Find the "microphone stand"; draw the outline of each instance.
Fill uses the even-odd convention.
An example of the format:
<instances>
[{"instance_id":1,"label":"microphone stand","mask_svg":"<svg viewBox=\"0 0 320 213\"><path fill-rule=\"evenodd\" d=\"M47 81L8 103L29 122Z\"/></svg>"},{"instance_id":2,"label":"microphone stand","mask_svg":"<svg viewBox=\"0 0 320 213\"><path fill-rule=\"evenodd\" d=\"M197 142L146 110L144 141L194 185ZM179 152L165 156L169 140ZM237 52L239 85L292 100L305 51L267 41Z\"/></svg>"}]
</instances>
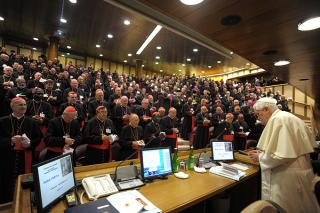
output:
<instances>
[{"instance_id":1,"label":"microphone stand","mask_svg":"<svg viewBox=\"0 0 320 213\"><path fill-rule=\"evenodd\" d=\"M155 139L157 138L154 138L152 139L143 146L141 146L140 150L137 150L129 156L124 160L119 163L116 167L115 170L114 177L113 181L116 182L117 182L117 171L119 166L127 160L129 159L136 154L137 154L137 152L141 150L142 149L143 149L148 145Z\"/></svg>"}]
</instances>

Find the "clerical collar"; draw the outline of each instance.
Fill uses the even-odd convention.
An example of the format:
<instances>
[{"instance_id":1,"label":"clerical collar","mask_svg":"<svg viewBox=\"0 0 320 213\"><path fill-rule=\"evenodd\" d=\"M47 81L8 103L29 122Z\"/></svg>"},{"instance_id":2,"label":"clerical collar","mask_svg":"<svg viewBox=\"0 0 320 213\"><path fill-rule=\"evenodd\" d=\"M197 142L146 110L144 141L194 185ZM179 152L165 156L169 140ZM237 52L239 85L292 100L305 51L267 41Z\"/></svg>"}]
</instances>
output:
<instances>
[{"instance_id":1,"label":"clerical collar","mask_svg":"<svg viewBox=\"0 0 320 213\"><path fill-rule=\"evenodd\" d=\"M100 121L102 124L104 121L105 120L101 120L97 117L96 117L98 121Z\"/></svg>"},{"instance_id":2,"label":"clerical collar","mask_svg":"<svg viewBox=\"0 0 320 213\"><path fill-rule=\"evenodd\" d=\"M17 119L18 120L19 120L24 117L24 115L20 117L16 116L12 113L11 116Z\"/></svg>"},{"instance_id":3,"label":"clerical collar","mask_svg":"<svg viewBox=\"0 0 320 213\"><path fill-rule=\"evenodd\" d=\"M34 102L38 104L42 101L40 100L41 101L36 101L33 99Z\"/></svg>"},{"instance_id":4,"label":"clerical collar","mask_svg":"<svg viewBox=\"0 0 320 213\"><path fill-rule=\"evenodd\" d=\"M169 115L167 116L171 119L175 119L170 117L172 116Z\"/></svg>"}]
</instances>

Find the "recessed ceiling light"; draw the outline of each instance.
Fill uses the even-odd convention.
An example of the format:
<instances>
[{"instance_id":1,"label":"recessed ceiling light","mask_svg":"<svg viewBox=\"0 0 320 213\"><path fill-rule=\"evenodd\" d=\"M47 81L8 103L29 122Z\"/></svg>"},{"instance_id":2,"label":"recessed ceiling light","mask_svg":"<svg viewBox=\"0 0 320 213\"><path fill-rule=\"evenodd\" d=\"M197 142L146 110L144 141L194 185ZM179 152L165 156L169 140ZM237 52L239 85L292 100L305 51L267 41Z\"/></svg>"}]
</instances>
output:
<instances>
[{"instance_id":1,"label":"recessed ceiling light","mask_svg":"<svg viewBox=\"0 0 320 213\"><path fill-rule=\"evenodd\" d=\"M160 49L161 49L161 46L158 46L155 48Z\"/></svg>"},{"instance_id":2,"label":"recessed ceiling light","mask_svg":"<svg viewBox=\"0 0 320 213\"><path fill-rule=\"evenodd\" d=\"M144 67L144 65L141 66Z\"/></svg>"},{"instance_id":3,"label":"recessed ceiling light","mask_svg":"<svg viewBox=\"0 0 320 213\"><path fill-rule=\"evenodd\" d=\"M160 57L158 56L154 57L157 59L160 59Z\"/></svg>"},{"instance_id":4,"label":"recessed ceiling light","mask_svg":"<svg viewBox=\"0 0 320 213\"><path fill-rule=\"evenodd\" d=\"M155 64L159 64L159 62L155 62Z\"/></svg>"},{"instance_id":5,"label":"recessed ceiling light","mask_svg":"<svg viewBox=\"0 0 320 213\"><path fill-rule=\"evenodd\" d=\"M67 53L67 55L70 55L70 53Z\"/></svg>"},{"instance_id":6,"label":"recessed ceiling light","mask_svg":"<svg viewBox=\"0 0 320 213\"><path fill-rule=\"evenodd\" d=\"M113 35L111 34L106 35L109 37L107 38L113 38Z\"/></svg>"},{"instance_id":7,"label":"recessed ceiling light","mask_svg":"<svg viewBox=\"0 0 320 213\"><path fill-rule=\"evenodd\" d=\"M32 48L33 50L37 50L37 48Z\"/></svg>"},{"instance_id":8,"label":"recessed ceiling light","mask_svg":"<svg viewBox=\"0 0 320 213\"><path fill-rule=\"evenodd\" d=\"M193 49L194 52L198 52L198 49Z\"/></svg>"},{"instance_id":9,"label":"recessed ceiling light","mask_svg":"<svg viewBox=\"0 0 320 213\"><path fill-rule=\"evenodd\" d=\"M280 60L273 63L275 64L273 65L278 66L282 66L290 64L290 60Z\"/></svg>"},{"instance_id":10,"label":"recessed ceiling light","mask_svg":"<svg viewBox=\"0 0 320 213\"><path fill-rule=\"evenodd\" d=\"M251 63L246 63L247 66L251 65L249 64Z\"/></svg>"},{"instance_id":11,"label":"recessed ceiling light","mask_svg":"<svg viewBox=\"0 0 320 213\"><path fill-rule=\"evenodd\" d=\"M202 73L205 73L205 71L202 71Z\"/></svg>"},{"instance_id":12,"label":"recessed ceiling light","mask_svg":"<svg viewBox=\"0 0 320 213\"><path fill-rule=\"evenodd\" d=\"M208 68L209 68L213 67L209 65Z\"/></svg>"},{"instance_id":13,"label":"recessed ceiling light","mask_svg":"<svg viewBox=\"0 0 320 213\"><path fill-rule=\"evenodd\" d=\"M129 25L130 23L130 21L126 20L124 22L125 25Z\"/></svg>"},{"instance_id":14,"label":"recessed ceiling light","mask_svg":"<svg viewBox=\"0 0 320 213\"><path fill-rule=\"evenodd\" d=\"M0 17L0 21L4 21L4 18L2 17Z\"/></svg>"},{"instance_id":15,"label":"recessed ceiling light","mask_svg":"<svg viewBox=\"0 0 320 213\"><path fill-rule=\"evenodd\" d=\"M133 55L130 53L127 55L130 57Z\"/></svg>"},{"instance_id":16,"label":"recessed ceiling light","mask_svg":"<svg viewBox=\"0 0 320 213\"><path fill-rule=\"evenodd\" d=\"M64 57L66 55L62 54L61 56Z\"/></svg>"},{"instance_id":17,"label":"recessed ceiling light","mask_svg":"<svg viewBox=\"0 0 320 213\"><path fill-rule=\"evenodd\" d=\"M179 69L179 72L181 72L181 69Z\"/></svg>"},{"instance_id":18,"label":"recessed ceiling light","mask_svg":"<svg viewBox=\"0 0 320 213\"><path fill-rule=\"evenodd\" d=\"M187 58L187 61L191 61L191 59L189 58Z\"/></svg>"},{"instance_id":19,"label":"recessed ceiling light","mask_svg":"<svg viewBox=\"0 0 320 213\"><path fill-rule=\"evenodd\" d=\"M230 54L233 54L233 52L230 52Z\"/></svg>"},{"instance_id":20,"label":"recessed ceiling light","mask_svg":"<svg viewBox=\"0 0 320 213\"><path fill-rule=\"evenodd\" d=\"M127 60L124 60L124 63L127 63Z\"/></svg>"},{"instance_id":21,"label":"recessed ceiling light","mask_svg":"<svg viewBox=\"0 0 320 213\"><path fill-rule=\"evenodd\" d=\"M38 41L39 39L35 37L32 39Z\"/></svg>"},{"instance_id":22,"label":"recessed ceiling light","mask_svg":"<svg viewBox=\"0 0 320 213\"><path fill-rule=\"evenodd\" d=\"M67 23L67 20L63 18L62 18L59 20L63 23Z\"/></svg>"},{"instance_id":23,"label":"recessed ceiling light","mask_svg":"<svg viewBox=\"0 0 320 213\"><path fill-rule=\"evenodd\" d=\"M200 3L204 0L180 0L183 4L190 5L195 5Z\"/></svg>"},{"instance_id":24,"label":"recessed ceiling light","mask_svg":"<svg viewBox=\"0 0 320 213\"><path fill-rule=\"evenodd\" d=\"M160 72L163 72L163 70L160 70Z\"/></svg>"},{"instance_id":25,"label":"recessed ceiling light","mask_svg":"<svg viewBox=\"0 0 320 213\"><path fill-rule=\"evenodd\" d=\"M303 21L298 24L298 30L303 31L307 31L316 29L320 28L320 17L314 17L316 18L311 18Z\"/></svg>"},{"instance_id":26,"label":"recessed ceiling light","mask_svg":"<svg viewBox=\"0 0 320 213\"><path fill-rule=\"evenodd\" d=\"M102 57L103 55L104 54L100 54L98 55Z\"/></svg>"},{"instance_id":27,"label":"recessed ceiling light","mask_svg":"<svg viewBox=\"0 0 320 213\"><path fill-rule=\"evenodd\" d=\"M77 0L68 0L72 3L77 3Z\"/></svg>"},{"instance_id":28,"label":"recessed ceiling light","mask_svg":"<svg viewBox=\"0 0 320 213\"><path fill-rule=\"evenodd\" d=\"M67 46L68 49L71 49L71 46Z\"/></svg>"},{"instance_id":29,"label":"recessed ceiling light","mask_svg":"<svg viewBox=\"0 0 320 213\"><path fill-rule=\"evenodd\" d=\"M100 48L100 45L98 44L95 46L98 48Z\"/></svg>"},{"instance_id":30,"label":"recessed ceiling light","mask_svg":"<svg viewBox=\"0 0 320 213\"><path fill-rule=\"evenodd\" d=\"M220 59L219 61L218 59L217 63L221 63Z\"/></svg>"},{"instance_id":31,"label":"recessed ceiling light","mask_svg":"<svg viewBox=\"0 0 320 213\"><path fill-rule=\"evenodd\" d=\"M185 66L185 64L182 64L182 66Z\"/></svg>"}]
</instances>

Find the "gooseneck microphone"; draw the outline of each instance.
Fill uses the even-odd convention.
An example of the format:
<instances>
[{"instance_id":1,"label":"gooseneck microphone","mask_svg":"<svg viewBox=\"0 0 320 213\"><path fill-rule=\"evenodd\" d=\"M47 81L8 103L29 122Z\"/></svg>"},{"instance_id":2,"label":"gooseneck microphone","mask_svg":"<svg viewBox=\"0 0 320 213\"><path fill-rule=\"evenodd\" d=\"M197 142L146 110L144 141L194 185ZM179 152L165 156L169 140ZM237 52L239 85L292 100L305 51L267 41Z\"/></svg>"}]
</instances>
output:
<instances>
[{"instance_id":1,"label":"gooseneck microphone","mask_svg":"<svg viewBox=\"0 0 320 213\"><path fill-rule=\"evenodd\" d=\"M220 136L228 129L226 128L224 128L222 132L215 138L210 140L210 142L215 141L217 141Z\"/></svg>"},{"instance_id":2,"label":"gooseneck microphone","mask_svg":"<svg viewBox=\"0 0 320 213\"><path fill-rule=\"evenodd\" d=\"M137 153L139 150L140 149L138 149L125 159L118 164L115 169L114 177L113 181L116 182L117 182L117 171L119 166L127 160L129 159L136 154L137 154ZM141 146L140 150L142 149L143 149L152 142L155 138L152 139L143 146Z\"/></svg>"}]
</instances>

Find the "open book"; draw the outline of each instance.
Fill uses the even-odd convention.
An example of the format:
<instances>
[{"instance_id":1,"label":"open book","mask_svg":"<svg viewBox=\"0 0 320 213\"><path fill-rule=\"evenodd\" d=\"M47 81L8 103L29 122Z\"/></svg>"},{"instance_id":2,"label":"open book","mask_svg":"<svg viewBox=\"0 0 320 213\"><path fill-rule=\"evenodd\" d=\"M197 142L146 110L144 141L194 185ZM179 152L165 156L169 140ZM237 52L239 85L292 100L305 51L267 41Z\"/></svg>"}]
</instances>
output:
<instances>
[{"instance_id":1,"label":"open book","mask_svg":"<svg viewBox=\"0 0 320 213\"><path fill-rule=\"evenodd\" d=\"M215 174L232 179L238 181L244 177L245 177L246 173L238 170L237 168L224 163L221 163L222 166L219 166L213 167L208 171L210 172L214 174Z\"/></svg>"},{"instance_id":2,"label":"open book","mask_svg":"<svg viewBox=\"0 0 320 213\"><path fill-rule=\"evenodd\" d=\"M151 203L151 202L144 197L141 193L136 190L131 190L129 191L122 192L115 194L111 195L106 199L121 213L129 213L127 212L134 213L139 213L137 212L146 213L161 213L162 211Z\"/></svg>"}]
</instances>

